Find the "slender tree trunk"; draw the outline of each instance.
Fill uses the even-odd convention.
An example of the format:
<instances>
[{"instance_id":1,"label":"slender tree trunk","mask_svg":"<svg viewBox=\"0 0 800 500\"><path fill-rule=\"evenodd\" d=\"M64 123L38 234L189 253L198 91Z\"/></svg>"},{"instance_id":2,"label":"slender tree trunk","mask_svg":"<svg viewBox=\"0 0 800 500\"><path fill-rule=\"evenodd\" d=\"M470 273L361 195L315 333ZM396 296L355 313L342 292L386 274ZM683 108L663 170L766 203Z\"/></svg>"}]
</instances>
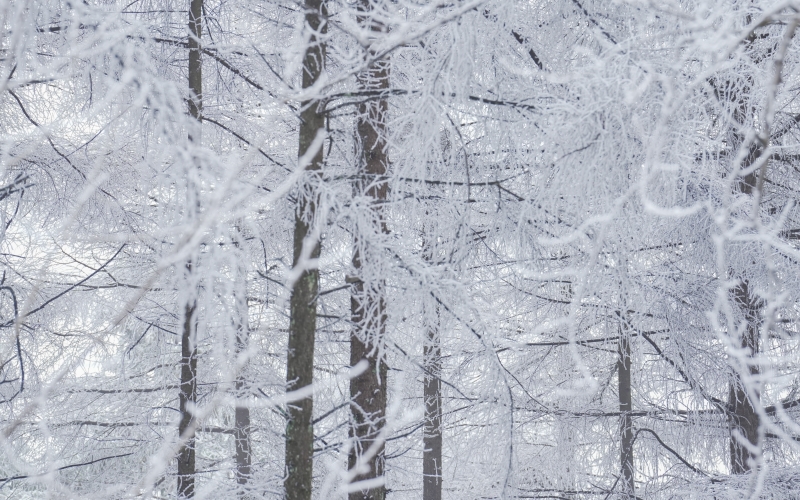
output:
<instances>
[{"instance_id":1,"label":"slender tree trunk","mask_svg":"<svg viewBox=\"0 0 800 500\"><path fill-rule=\"evenodd\" d=\"M758 435L759 419L755 409L755 404L750 399L738 373L734 373L730 384L728 406L728 420L731 433L729 438L730 454L730 470L732 474L743 474L751 469L751 461L755 458L749 448L737 438L736 432L753 446L758 446ZM747 325L741 344L753 357L758 351L759 306L757 300L751 295L749 283L745 278L733 291L735 302L744 315ZM754 121L756 110L748 107L744 98L739 96L733 116L738 124L745 124ZM751 196L756 194L759 173L753 171L739 179L738 186L739 192ZM763 147L760 141L753 141L742 164L742 168L748 168L758 160L762 153ZM733 137L734 152L744 143L745 138L741 132L734 130ZM754 375L759 369L751 363L749 370ZM754 34L745 41L749 45L753 44ZM746 89L752 88L752 83L749 78L746 83Z\"/></svg>"},{"instance_id":2,"label":"slender tree trunk","mask_svg":"<svg viewBox=\"0 0 800 500\"><path fill-rule=\"evenodd\" d=\"M732 474L741 474L750 470L750 464L754 454L735 436L737 432L753 446L759 446L758 439L759 419L754 407L757 402L751 401L738 373L733 372L729 388L728 410L730 460L730 470ZM749 103L747 97L754 87L752 77L747 76L738 81L724 81L716 91L720 99L730 99L732 120L730 135L730 157L735 158L747 139L743 130L749 126L755 127L757 112ZM743 313L748 326L741 341L741 346L749 351L751 356L755 355L758 351L759 303L751 295L749 282L744 278L733 291L734 301ZM758 171L753 171L743 176L738 180L737 187L740 193L752 196L756 194L758 179ZM745 157L742 161L741 168L746 169L754 164L760 157L763 151L763 144L758 140L753 140L749 146ZM745 51L751 50L758 36L753 32L744 41ZM755 374L759 369L751 363L750 372ZM748 15L745 21L749 24L753 19Z\"/></svg>"},{"instance_id":3,"label":"slender tree trunk","mask_svg":"<svg viewBox=\"0 0 800 500\"><path fill-rule=\"evenodd\" d=\"M630 498L635 496L634 469L634 459L633 448L634 440L632 419L631 356L630 337L627 333L627 328L621 327L620 332L620 337L618 345L618 360L617 364L618 374L618 385L620 416L620 457L621 471L620 484L625 496Z\"/></svg>"},{"instance_id":4,"label":"slender tree trunk","mask_svg":"<svg viewBox=\"0 0 800 500\"><path fill-rule=\"evenodd\" d=\"M758 430L760 423L755 407L759 400L752 401L747 392L740 377L736 376L731 384L729 398L729 422L731 429L730 450L732 474L740 474L748 472L751 468L751 461L755 458L747 445L739 440L744 437L751 446L758 446ZM747 351L753 356L757 354L758 350L759 310L757 301L751 294L748 281L744 281L734 289L734 300L743 312L747 323L746 329L741 340L741 347ZM759 371L757 366L750 364L750 374L755 374ZM738 433L742 438L735 437L734 432Z\"/></svg>"},{"instance_id":5,"label":"slender tree trunk","mask_svg":"<svg viewBox=\"0 0 800 500\"><path fill-rule=\"evenodd\" d=\"M387 198L388 188L385 178L388 166L388 157L385 133L388 104L387 99L366 100L359 105L357 115L357 139L360 151L359 172L354 188L355 198L365 197L371 201L370 212L366 222L360 222L355 232L353 263L355 276L351 290L351 314L353 329L351 336L351 366L366 360L367 370L350 381L352 425L350 434L354 442L349 458L349 468L359 471L353 482L374 480L383 477L385 468L384 445L380 434L385 424L387 401L387 384L388 368L383 357L382 344L386 325L384 280L377 268L377 254L370 240L387 232L382 205ZM380 91L389 89L389 63L385 59L375 63L357 76L361 90ZM349 500L384 500L386 493L385 484L350 492ZM373 8L369 0L362 0L358 7L363 14L358 20L377 34L385 29L366 14ZM368 451L372 457L364 456Z\"/></svg>"},{"instance_id":6,"label":"slender tree trunk","mask_svg":"<svg viewBox=\"0 0 800 500\"><path fill-rule=\"evenodd\" d=\"M349 456L349 467L359 471L353 482L381 478L385 472L384 445L379 435L384 426L387 401L387 384L388 368L382 357L380 342L385 333L385 302L383 298L383 283L370 283L368 289L362 280L353 285L351 300L351 313L355 330L351 337L351 365L354 366L363 360L367 361L367 369L360 375L351 379L350 386L352 425L350 433L355 442ZM381 485L362 490L350 492L349 500L383 500L385 496L385 486ZM360 255L356 254L353 261L357 273L360 269ZM374 447L371 458L361 458Z\"/></svg>"},{"instance_id":7,"label":"slender tree trunk","mask_svg":"<svg viewBox=\"0 0 800 500\"><path fill-rule=\"evenodd\" d=\"M198 123L202 123L202 68L201 49L200 45L202 37L202 20L203 0L191 0L189 14L189 31L188 46L189 52L188 69L190 97L188 104L189 113ZM192 138L190 134L190 140L197 142L201 141L199 137Z\"/></svg>"},{"instance_id":8,"label":"slender tree trunk","mask_svg":"<svg viewBox=\"0 0 800 500\"><path fill-rule=\"evenodd\" d=\"M427 297L424 306L424 325L426 329L426 336L423 348L423 366L424 372L423 385L424 409L423 432L423 500L442 500L442 444L443 440L441 378L442 366L440 332L439 306L431 297ZM433 264L436 257L436 244L435 225L427 219L424 224L423 257L428 264ZM442 137L442 157L448 158L450 146L449 139L445 131ZM433 217L433 213L425 212L428 218Z\"/></svg>"},{"instance_id":9,"label":"slender tree trunk","mask_svg":"<svg viewBox=\"0 0 800 500\"><path fill-rule=\"evenodd\" d=\"M179 399L179 409L181 417L179 425L179 435L185 438L186 442L180 449L177 456L178 469L177 486L179 500L194 497L195 452L194 431L189 430L194 425L194 415L197 392L197 353L195 319L196 305L192 302L186 305L184 312L184 318L182 336L181 379ZM192 266L187 266L190 270Z\"/></svg>"},{"instance_id":10,"label":"slender tree trunk","mask_svg":"<svg viewBox=\"0 0 800 500\"><path fill-rule=\"evenodd\" d=\"M321 147L313 157L307 168L310 173L298 194L293 243L293 265L302 267L302 272L292 288L290 303L290 321L287 360L287 391L293 391L312 385L319 279L319 272L302 261L303 249L310 232L316 210L315 184L319 177L323 162L323 152ZM284 484L286 500L310 500L312 492L313 462L313 398L309 395L288 405L285 452L286 479ZM306 12L305 21L311 34L304 58L302 80L303 88L308 88L318 81L324 70L326 51L326 46L323 38L327 30L326 18L327 12L324 0L306 0L305 5ZM301 108L298 155L302 156L306 154L319 131L325 127L323 105L314 99L302 102ZM314 241L309 257L317 260L321 250L319 241Z\"/></svg>"},{"instance_id":11,"label":"slender tree trunk","mask_svg":"<svg viewBox=\"0 0 800 500\"><path fill-rule=\"evenodd\" d=\"M424 398L425 404L423 446L423 500L442 500L442 443L443 439L442 426L441 363L441 352L440 335L438 321L438 311L434 311L435 318L428 327L426 342L423 349L424 366L425 370L424 381Z\"/></svg>"},{"instance_id":12,"label":"slender tree trunk","mask_svg":"<svg viewBox=\"0 0 800 500\"><path fill-rule=\"evenodd\" d=\"M235 387L237 395L237 405L235 409L235 450L236 472L236 479L239 486L239 495L244 498L247 494L247 485L251 475L251 452L250 429L251 425L250 410L246 403L239 403L243 399L241 395L246 389L246 385L244 379L240 375L235 382Z\"/></svg>"},{"instance_id":13,"label":"slender tree trunk","mask_svg":"<svg viewBox=\"0 0 800 500\"><path fill-rule=\"evenodd\" d=\"M179 424L179 435L186 441L179 450L177 456L178 469L177 486L178 499L193 498L195 487L194 481L196 469L195 454L194 412L197 399L197 366L196 309L196 299L191 291L184 309L184 318L181 342L181 378L179 400L179 409L181 417ZM202 14L203 0L191 0L189 12L189 62L188 66L190 95L189 102L189 114L198 122L197 131L202 120L202 68L200 48L200 41L202 34ZM199 134L189 135L190 141L200 143ZM192 272L192 263L187 263L186 267L189 278ZM193 286L192 280L188 279L189 286Z\"/></svg>"},{"instance_id":14,"label":"slender tree trunk","mask_svg":"<svg viewBox=\"0 0 800 500\"><path fill-rule=\"evenodd\" d=\"M236 403L234 414L236 479L240 498L247 498L247 485L251 475L251 451L250 430L251 424L249 402L249 388L244 373L244 367L242 367L235 381L235 399ZM237 275L235 303L236 311L236 324L235 353L237 360L239 356L247 350L249 339L249 313L247 299L247 270L243 264L244 256L240 253L243 240L240 224L236 225L235 232L235 244L237 251L236 257L239 262Z\"/></svg>"}]
</instances>

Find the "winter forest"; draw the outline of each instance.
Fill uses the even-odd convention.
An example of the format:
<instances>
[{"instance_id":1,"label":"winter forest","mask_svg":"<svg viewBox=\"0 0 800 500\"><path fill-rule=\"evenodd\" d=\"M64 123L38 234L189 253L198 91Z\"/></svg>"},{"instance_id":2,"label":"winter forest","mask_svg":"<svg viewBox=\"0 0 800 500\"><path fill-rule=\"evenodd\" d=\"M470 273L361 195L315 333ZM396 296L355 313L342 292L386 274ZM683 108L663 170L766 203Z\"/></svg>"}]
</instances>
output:
<instances>
[{"instance_id":1,"label":"winter forest","mask_svg":"<svg viewBox=\"0 0 800 500\"><path fill-rule=\"evenodd\" d=\"M0 0L0 499L476 500L481 499L800 499L800 0Z\"/></svg>"}]
</instances>

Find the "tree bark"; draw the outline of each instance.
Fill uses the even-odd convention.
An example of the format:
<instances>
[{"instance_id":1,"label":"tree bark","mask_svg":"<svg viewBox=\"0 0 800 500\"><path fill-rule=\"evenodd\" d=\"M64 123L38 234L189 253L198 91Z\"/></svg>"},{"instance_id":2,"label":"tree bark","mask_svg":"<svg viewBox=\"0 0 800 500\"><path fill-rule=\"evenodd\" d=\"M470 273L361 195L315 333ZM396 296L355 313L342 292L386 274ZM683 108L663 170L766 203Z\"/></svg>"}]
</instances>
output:
<instances>
[{"instance_id":1,"label":"tree bark","mask_svg":"<svg viewBox=\"0 0 800 500\"><path fill-rule=\"evenodd\" d=\"M442 447L443 441L441 379L442 367L439 310L439 306L432 297L426 297L423 311L426 336L423 346L423 368L424 372L423 383L424 412L423 429L423 500L442 500ZM423 257L428 264L434 264L436 257L436 242L435 225L426 220L423 224ZM442 137L442 155L445 159L449 155L450 143L445 131ZM426 217L436 216L426 211Z\"/></svg>"},{"instance_id":2,"label":"tree bark","mask_svg":"<svg viewBox=\"0 0 800 500\"><path fill-rule=\"evenodd\" d=\"M620 419L620 459L621 471L620 484L625 498L635 498L634 467L634 457L633 450L634 438L632 420L631 358L630 337L627 333L627 328L621 326L618 347L618 360L617 364Z\"/></svg>"},{"instance_id":3,"label":"tree bark","mask_svg":"<svg viewBox=\"0 0 800 500\"><path fill-rule=\"evenodd\" d=\"M758 446L758 434L759 420L754 405L759 403L751 401L738 373L734 372L729 386L728 410L730 461L730 470L732 474L742 474L750 471L753 455L746 445L735 435L737 432L753 446ZM745 76L742 81L725 81L721 90L717 88L717 94L721 97L730 96L733 103L732 116L733 120L730 135L731 139L731 157L735 157L739 149L744 146L746 139L743 129L749 124L754 127L757 112L748 102L747 98L754 86L752 76ZM747 323L746 331L740 341L742 346L753 356L758 352L759 304L751 294L748 279L742 279L737 287L733 289L734 301L742 312ZM736 184L740 193L754 197L758 188L758 171L753 171L741 177ZM763 151L764 143L755 139L748 147L746 155L742 162L742 168L747 169L759 159ZM751 50L756 39L756 35L754 31L743 41L747 50ZM758 368L751 363L749 369L752 374L758 373ZM747 23L751 23L751 18L748 14Z\"/></svg>"},{"instance_id":4,"label":"tree bark","mask_svg":"<svg viewBox=\"0 0 800 500\"><path fill-rule=\"evenodd\" d=\"M385 98L362 102L357 109L357 142L359 149L359 170L354 188L354 198L365 197L370 203L370 214L355 230L353 264L355 277L351 279L351 316L353 328L351 336L351 367L365 359L368 368L362 374L351 379L350 386L352 426L349 432L354 444L349 456L349 468L358 472L353 482L383 478L385 467L384 444L380 434L386 422L388 368L383 357L382 344L386 325L385 302L385 280L377 269L378 256L371 240L388 231L384 218L382 206L388 195L388 186L385 178L388 166L387 144L385 135L388 102ZM359 88L369 91L380 91L389 89L389 63L386 59L376 62L358 75ZM349 500L383 500L387 494L385 484L349 493ZM366 15L373 8L369 0L361 0L359 21L376 34L384 31L384 27ZM372 457L363 457L371 449Z\"/></svg>"},{"instance_id":5,"label":"tree bark","mask_svg":"<svg viewBox=\"0 0 800 500\"><path fill-rule=\"evenodd\" d=\"M442 446L443 442L442 419L441 370L442 368L440 334L438 326L438 321L434 320L428 327L426 342L423 349L423 356L425 372L424 379L424 398L425 404L423 446L423 500L442 500ZM437 310L433 315L438 318Z\"/></svg>"},{"instance_id":6,"label":"tree bark","mask_svg":"<svg viewBox=\"0 0 800 500\"><path fill-rule=\"evenodd\" d=\"M239 486L239 497L247 497L247 487L251 474L251 467L252 461L251 452L250 431L251 423L249 407L244 404L238 403L235 409L235 450L236 472L236 479ZM246 388L243 377L238 377L235 384L238 400L242 399L240 395Z\"/></svg>"},{"instance_id":7,"label":"tree bark","mask_svg":"<svg viewBox=\"0 0 800 500\"><path fill-rule=\"evenodd\" d=\"M746 443L741 442L742 437L752 446L758 446L758 429L760 424L759 417L755 409L759 401L752 401L747 392L740 377L736 375L730 385L729 404L730 409L729 420L731 431L730 447L731 467L731 474L742 474L748 472L751 468L751 462L755 458ZM759 308L758 301L750 294L749 283L745 280L738 286L734 288L734 300L744 314L747 325L741 341L741 347L750 353L750 358L758 353ZM752 364L748 367L752 375L758 374L758 367ZM735 432L742 436L737 439Z\"/></svg>"},{"instance_id":8,"label":"tree bark","mask_svg":"<svg viewBox=\"0 0 800 500\"><path fill-rule=\"evenodd\" d=\"M383 283L376 283L367 288L361 280L353 285L351 300L351 311L353 323L355 329L351 337L351 365L354 366L363 360L367 361L367 369L360 375L351 379L350 386L352 424L350 435L354 442L349 457L349 466L351 470L358 469L359 473L353 478L354 482L382 478L385 469L384 446L380 433L384 426L387 401L387 384L388 368L382 356L380 342L385 333L385 302L383 296ZM385 486L381 485L349 493L349 500L383 500L385 496ZM361 458L371 447L378 447L371 458ZM360 268L359 261L360 257L357 253L353 260L357 272Z\"/></svg>"},{"instance_id":9,"label":"tree bark","mask_svg":"<svg viewBox=\"0 0 800 500\"><path fill-rule=\"evenodd\" d=\"M185 305L182 335L181 380L179 398L179 409L181 417L178 432L185 442L177 454L178 471L177 486L179 500L194 497L195 454L194 409L197 398L197 353L195 319L196 307L192 299ZM190 271L192 266L187 265Z\"/></svg>"},{"instance_id":10,"label":"tree bark","mask_svg":"<svg viewBox=\"0 0 800 500\"><path fill-rule=\"evenodd\" d=\"M250 437L251 427L250 409L248 403L249 388L244 373L244 365L237 375L234 388L236 405L234 411L234 423L236 478L239 487L238 494L240 498L247 498L247 485L251 476L251 466L252 462ZM237 283L235 300L236 314L236 327L235 349L236 361L247 350L249 339L249 313L247 299L247 270L241 262L244 262L244 257L241 253L241 246L244 239L238 223L235 232L235 246L237 250L237 259L240 263L236 277Z\"/></svg>"},{"instance_id":11,"label":"tree bark","mask_svg":"<svg viewBox=\"0 0 800 500\"><path fill-rule=\"evenodd\" d=\"M195 312L196 314L196 299L192 291L184 308L184 318L181 342L181 378L179 400L179 409L181 417L179 424L179 436L186 441L178 451L177 458L178 468L177 489L178 499L193 498L195 489L194 478L196 467L194 420L195 405L197 400L197 345ZM202 66L200 44L202 33L202 16L203 0L191 0L189 11L189 38L188 43L189 53L188 70L190 95L188 108L190 116L196 121L198 133L202 119ZM190 132L189 137L190 142L200 143L199 134ZM190 261L186 266L188 276L192 274L192 265ZM192 280L187 279L188 283L193 287Z\"/></svg>"},{"instance_id":12,"label":"tree bark","mask_svg":"<svg viewBox=\"0 0 800 500\"><path fill-rule=\"evenodd\" d=\"M293 243L293 267L302 269L300 276L293 285L290 302L290 321L287 360L287 391L293 391L312 385L319 279L319 271L302 262L303 248L311 229L316 211L315 184L319 177L323 162L323 152L321 147L312 158L306 170L310 173L299 191L295 220ZM312 492L313 464L313 397L310 395L288 404L285 451L286 477L284 484L286 500L310 500ZM304 58L302 80L303 88L308 88L318 81L324 70L326 47L323 37L327 31L326 17L327 12L324 0L306 0L305 5L306 12L305 21L311 34ZM312 99L303 102L301 106L298 155L303 157L307 153L318 132L324 128L324 111L320 102ZM314 260L319 257L321 249L319 241L314 241L309 257ZM312 194L303 195L307 188Z\"/></svg>"},{"instance_id":13,"label":"tree bark","mask_svg":"<svg viewBox=\"0 0 800 500\"><path fill-rule=\"evenodd\" d=\"M203 0L191 0L189 14L189 30L188 47L189 51L188 70L190 96L188 106L190 115L198 122L202 122L202 57L200 44L202 37L202 20ZM198 143L200 138L194 138Z\"/></svg>"},{"instance_id":14,"label":"tree bark","mask_svg":"<svg viewBox=\"0 0 800 500\"><path fill-rule=\"evenodd\" d=\"M732 474L742 474L749 471L754 457L750 450L740 439L744 437L752 446L758 446L758 433L759 421L754 402L749 398L738 373L734 373L730 384L728 404L729 409L728 420L731 433L729 438L730 456L730 470ZM741 344L753 357L758 351L758 325L759 307L758 302L751 294L748 280L743 279L733 291L735 302L744 315L747 325ZM740 126L753 121L757 111L749 107L744 96L749 92L744 92L743 95L738 95L733 115L736 125ZM741 177L736 185L740 193L750 196L756 195L758 180L758 173L754 171ZM760 158L764 145L758 140L752 142L742 163L742 168L748 168ZM732 134L732 151L736 152L746 141L743 133L735 129ZM745 40L748 46L752 45L756 35L752 34ZM744 88L749 89L753 88L752 80L747 78ZM758 368L751 364L749 369L752 374L757 373ZM742 437L736 437L737 432Z\"/></svg>"}]
</instances>

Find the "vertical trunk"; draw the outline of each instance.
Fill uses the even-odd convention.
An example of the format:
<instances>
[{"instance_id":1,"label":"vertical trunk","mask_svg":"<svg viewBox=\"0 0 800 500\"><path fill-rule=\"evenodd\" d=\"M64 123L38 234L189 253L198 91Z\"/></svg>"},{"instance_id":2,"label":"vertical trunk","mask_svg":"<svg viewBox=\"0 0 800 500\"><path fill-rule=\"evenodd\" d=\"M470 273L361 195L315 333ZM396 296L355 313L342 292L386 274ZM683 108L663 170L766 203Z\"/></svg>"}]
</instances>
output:
<instances>
[{"instance_id":1,"label":"vertical trunk","mask_svg":"<svg viewBox=\"0 0 800 500\"><path fill-rule=\"evenodd\" d=\"M244 373L244 367L242 367L235 381L235 399L236 403L234 417L235 459L236 467L235 474L238 486L239 496L244 499L247 495L247 486L251 473L250 410L248 404L248 396L249 392ZM236 290L235 294L236 322L235 354L238 362L238 357L247 350L249 339L249 313L247 299L247 271L244 265L239 264L236 277ZM239 223L236 225L234 243L237 250L237 259L240 263L244 261L244 255L240 254L243 237Z\"/></svg>"},{"instance_id":2,"label":"vertical trunk","mask_svg":"<svg viewBox=\"0 0 800 500\"><path fill-rule=\"evenodd\" d=\"M759 421L754 404L748 396L740 376L734 371L729 388L728 410L730 461L730 470L732 474L741 474L750 470L750 463L753 456L749 449L735 436L736 432L754 446L758 445L758 433ZM723 82L716 92L720 100L729 99L732 119L730 134L730 157L735 157L745 144L746 136L744 130L755 127L756 111L746 98L754 88L752 75L747 74ZM748 324L740 345L749 351L751 356L758 352L758 303L751 295L748 282L745 278L733 291L734 301L742 312ZM739 178L737 185L739 193L751 196L756 194L758 179L758 171L753 171ZM762 141L754 139L749 146L741 165L744 170L750 167L759 159L763 151ZM743 41L746 51L752 50L757 37L754 31ZM751 364L750 369L751 373L756 373L758 369ZM752 20L749 14L745 22L749 24Z\"/></svg>"},{"instance_id":3,"label":"vertical trunk","mask_svg":"<svg viewBox=\"0 0 800 500\"><path fill-rule=\"evenodd\" d=\"M195 489L194 476L196 471L195 460L194 415L197 398L197 346L195 317L196 307L194 293L190 293L184 308L184 319L181 342L182 347L181 362L181 378L179 400L179 409L181 417L179 424L179 435L186 441L177 454L178 471L177 486L178 499L193 498ZM189 12L189 62L188 67L190 96L189 101L189 114L198 122L197 131L202 120L202 72L200 46L202 31L202 12L203 0L191 0ZM194 138L190 132L189 139L193 142L199 142L200 138L197 132ZM191 263L186 263L187 274L191 276L192 268ZM195 207L187 207L191 211ZM193 283L189 278L188 283Z\"/></svg>"},{"instance_id":4,"label":"vertical trunk","mask_svg":"<svg viewBox=\"0 0 800 500\"><path fill-rule=\"evenodd\" d=\"M754 446L758 443L758 433L759 421L754 404L749 398L739 375L734 373L730 384L728 406L729 411L728 420L731 432L729 444L730 450L730 470L732 474L741 474L750 470L750 465L753 455L746 445L736 437L735 432ZM744 280L733 290L735 302L744 315L747 325L741 344L752 356L758 352L758 303L751 295L748 281ZM744 97L753 86L749 77L744 86L744 90L736 103L733 115L735 120L740 127L753 121L757 111L749 107ZM753 171L739 179L738 186L739 192L752 196L756 194L759 173ZM762 153L762 141L753 141L742 163L742 168L748 168L759 159ZM734 129L732 136L733 151L737 151L744 143L745 138L742 132ZM746 41L747 45L752 45L755 36L753 33ZM751 364L750 370L754 375L758 368Z\"/></svg>"},{"instance_id":5,"label":"vertical trunk","mask_svg":"<svg viewBox=\"0 0 800 500\"><path fill-rule=\"evenodd\" d=\"M380 342L385 332L385 302L383 298L383 282L366 285L362 280L353 285L351 300L351 311L354 328L351 338L351 365L354 366L363 360L367 361L367 369L360 375L351 379L350 386L352 425L350 433L355 442L349 456L349 468L360 470L353 481L365 481L382 477L384 473L384 446L378 437L385 424L385 416L387 401L387 382L388 368L382 357ZM380 485L349 493L349 500L383 500L385 496L385 485ZM353 260L356 273L361 269L358 252ZM371 447L378 447L370 458L361 458Z\"/></svg>"},{"instance_id":6,"label":"vertical trunk","mask_svg":"<svg viewBox=\"0 0 800 500\"><path fill-rule=\"evenodd\" d=\"M197 122L202 122L202 72L201 49L200 44L202 36L202 20L203 0L191 0L189 14L189 30L188 47L189 51L188 70L190 96L188 105L189 113ZM200 138L196 138L198 143Z\"/></svg>"},{"instance_id":7,"label":"vertical trunk","mask_svg":"<svg viewBox=\"0 0 800 500\"><path fill-rule=\"evenodd\" d=\"M742 437L752 446L757 446L758 439L759 418L755 408L755 404L748 395L741 378L737 376L731 383L729 398L729 422L732 432L730 442L731 474L741 474L751 470L751 460L755 458L745 443L741 442ZM744 281L734 289L734 299L744 314L747 326L741 341L741 346L753 356L758 352L758 332L759 322L757 301L751 295L748 282ZM751 374L756 374L758 370L757 366L751 365L749 369ZM741 436L738 440L734 435L735 430Z\"/></svg>"},{"instance_id":8,"label":"vertical trunk","mask_svg":"<svg viewBox=\"0 0 800 500\"><path fill-rule=\"evenodd\" d=\"M634 441L632 420L631 357L630 339L626 328L621 328L618 349L618 360L617 364L618 374L618 385L620 416L620 455L621 475L620 479L621 489L626 497L630 498L635 496L633 447Z\"/></svg>"},{"instance_id":9,"label":"vertical trunk","mask_svg":"<svg viewBox=\"0 0 800 500\"><path fill-rule=\"evenodd\" d=\"M424 409L423 432L423 500L442 500L442 410L441 377L442 368L439 311L439 306L430 296L424 305L424 326L426 330L426 336L423 347L423 368L424 372L423 385ZM427 219L424 224L423 258L431 265L436 257L436 230ZM449 139L445 130L442 137L442 157L447 158L450 148ZM434 215L429 212L425 212L428 219Z\"/></svg>"},{"instance_id":10,"label":"vertical trunk","mask_svg":"<svg viewBox=\"0 0 800 500\"><path fill-rule=\"evenodd\" d=\"M441 376L441 349L438 322L435 318L428 327L427 338L424 347L424 366L425 370L424 383L424 398L425 404L423 446L423 500L441 500L442 496L442 415ZM438 319L437 310L433 315Z\"/></svg>"},{"instance_id":11,"label":"vertical trunk","mask_svg":"<svg viewBox=\"0 0 800 500\"><path fill-rule=\"evenodd\" d=\"M181 417L179 425L179 435L185 439L185 443L180 449L177 456L178 469L177 486L179 500L194 497L195 452L194 441L194 415L197 392L197 353L195 319L196 305L191 301L185 306L182 336L181 377L179 400L179 409ZM187 269L191 270L191 266L187 265Z\"/></svg>"},{"instance_id":12,"label":"vertical trunk","mask_svg":"<svg viewBox=\"0 0 800 500\"><path fill-rule=\"evenodd\" d=\"M299 191L295 220L293 243L293 266L302 266L302 272L292 289L290 303L290 320L287 359L287 391L294 391L312 384L319 276L318 269L309 269L301 259L304 243L309 234L316 210L315 182L319 177L323 161L323 152L320 148L307 167L310 174ZM310 394L304 398L290 403L287 407L287 419L285 453L286 478L284 483L286 500L310 500L312 491L313 455L313 398ZM304 58L302 80L303 88L311 87L320 77L324 69L326 49L322 36L327 32L325 0L306 0L305 5L306 12L305 21L311 34ZM319 131L324 128L324 112L317 100L308 100L303 102L301 107L298 156L305 155ZM320 244L316 240L310 254L310 259L317 259L320 254ZM311 195L303 194L310 190Z\"/></svg>"},{"instance_id":13,"label":"vertical trunk","mask_svg":"<svg viewBox=\"0 0 800 500\"><path fill-rule=\"evenodd\" d=\"M354 442L349 458L350 469L357 469L358 473L354 481L378 480L365 489L350 492L349 500L384 500L387 488L380 481L384 473L384 445L379 436L385 424L387 401L387 382L388 368L383 357L382 343L385 332L385 283L376 266L376 252L371 241L387 231L382 205L387 198L388 188L385 177L388 165L385 134L388 103L386 99L364 101L359 105L357 115L357 139L360 151L359 170L354 188L354 197L370 199L370 212L355 230L353 264L355 276L351 290L351 314L353 329L351 336L351 366L365 359L368 365L367 370L350 381L352 426L350 432ZM368 91L381 91L389 88L389 61L380 60L358 75L359 88ZM372 6L369 0L361 0L359 21L377 34L385 28L368 16ZM371 457L362 457L372 447Z\"/></svg>"},{"instance_id":14,"label":"vertical trunk","mask_svg":"<svg viewBox=\"0 0 800 500\"><path fill-rule=\"evenodd\" d=\"M242 497L246 496L247 490L247 484L250 478L251 472L251 455L250 428L251 424L249 407L237 401L237 405L235 409L235 450L236 472L236 479L239 486L239 495ZM234 385L238 396L246 389L243 377L238 377ZM241 399L240 395L237 400Z\"/></svg>"}]
</instances>

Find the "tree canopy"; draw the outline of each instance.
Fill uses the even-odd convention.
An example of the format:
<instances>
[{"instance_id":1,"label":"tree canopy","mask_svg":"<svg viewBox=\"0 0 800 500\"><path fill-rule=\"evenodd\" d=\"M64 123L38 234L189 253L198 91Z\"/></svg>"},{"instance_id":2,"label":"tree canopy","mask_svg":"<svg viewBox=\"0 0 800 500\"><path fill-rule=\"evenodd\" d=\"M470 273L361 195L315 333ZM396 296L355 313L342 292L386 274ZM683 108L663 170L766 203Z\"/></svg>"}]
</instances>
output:
<instances>
[{"instance_id":1,"label":"tree canopy","mask_svg":"<svg viewBox=\"0 0 800 500\"><path fill-rule=\"evenodd\" d=\"M800 207L800 2L779 0L461 0L420 2L413 0L0 0L0 498L419 499L793 498L800 495Z\"/></svg>"}]
</instances>

